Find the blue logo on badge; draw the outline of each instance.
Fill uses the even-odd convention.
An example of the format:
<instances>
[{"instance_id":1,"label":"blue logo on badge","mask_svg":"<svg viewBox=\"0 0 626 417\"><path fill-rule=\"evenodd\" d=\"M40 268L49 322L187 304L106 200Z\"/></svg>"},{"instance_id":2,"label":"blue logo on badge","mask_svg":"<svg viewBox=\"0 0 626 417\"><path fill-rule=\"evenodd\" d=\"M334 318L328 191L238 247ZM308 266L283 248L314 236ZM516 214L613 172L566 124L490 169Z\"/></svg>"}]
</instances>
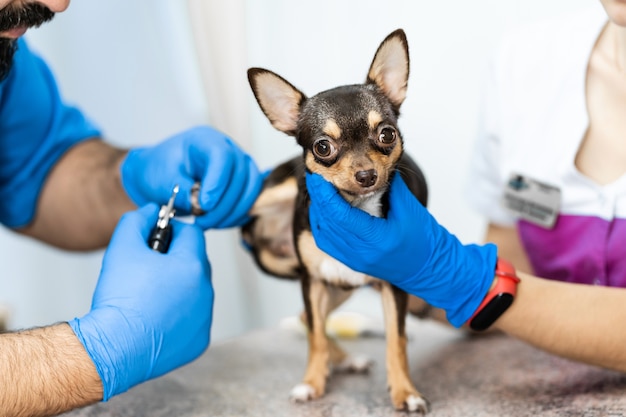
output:
<instances>
[{"instance_id":1,"label":"blue logo on badge","mask_svg":"<svg viewBox=\"0 0 626 417\"><path fill-rule=\"evenodd\" d=\"M520 175L515 176L509 180L508 185L511 189L518 191L520 191L529 187L529 184L525 181L524 177Z\"/></svg>"}]
</instances>

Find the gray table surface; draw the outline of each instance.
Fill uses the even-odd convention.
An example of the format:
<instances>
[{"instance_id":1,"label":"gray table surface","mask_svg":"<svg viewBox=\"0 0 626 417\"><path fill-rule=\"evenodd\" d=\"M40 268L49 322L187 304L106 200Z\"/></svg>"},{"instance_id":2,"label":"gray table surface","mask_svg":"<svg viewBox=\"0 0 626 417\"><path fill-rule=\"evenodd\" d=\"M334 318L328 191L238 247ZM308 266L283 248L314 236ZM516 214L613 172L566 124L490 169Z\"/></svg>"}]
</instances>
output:
<instances>
[{"instance_id":1,"label":"gray table surface","mask_svg":"<svg viewBox=\"0 0 626 417\"><path fill-rule=\"evenodd\" d=\"M387 393L384 363L385 344L382 338L362 338L339 341L350 353L366 353L377 362L368 374L334 374L329 381L326 394L323 398L304 404L294 404L288 401L288 393L303 375L308 346L303 335L275 328L259 330L233 339L213 344L198 360L165 376L145 383L111 400L68 413L63 416L117 417L122 416L237 417L241 416L270 417L351 417L397 417L410 415L392 409ZM557 358L504 335L472 336L433 322L422 321L410 326L409 345L411 375L417 387L431 402L431 417L446 416L626 416L626 375Z\"/></svg>"}]
</instances>

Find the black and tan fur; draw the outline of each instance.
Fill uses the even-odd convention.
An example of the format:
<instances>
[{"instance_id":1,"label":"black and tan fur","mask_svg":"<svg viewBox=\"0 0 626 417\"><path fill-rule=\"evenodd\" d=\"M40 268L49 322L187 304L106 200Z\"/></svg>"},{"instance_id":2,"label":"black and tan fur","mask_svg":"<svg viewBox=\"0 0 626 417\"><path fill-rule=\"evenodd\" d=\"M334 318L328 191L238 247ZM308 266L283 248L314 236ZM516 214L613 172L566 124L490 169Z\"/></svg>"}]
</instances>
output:
<instances>
[{"instance_id":1,"label":"black and tan fur","mask_svg":"<svg viewBox=\"0 0 626 417\"><path fill-rule=\"evenodd\" d=\"M404 32L399 29L389 35L378 48L364 84L342 86L308 97L279 75L261 68L253 68L248 71L250 85L261 108L275 128L296 138L303 151L302 155L286 162L274 169L265 181L264 188L252 210L252 219L242 230L244 240L249 245L257 263L265 272L280 277L300 280L305 308L303 319L308 329L309 357L303 381L292 390L291 397L297 401L305 401L323 396L331 367L365 370L368 364L355 362L325 333L325 323L329 314L350 296L357 287L370 284L380 289L386 325L388 383L393 407L426 414L428 407L427 402L410 380L406 348L405 320L409 295L386 282L351 270L317 248L311 233L308 214L309 198L305 183L305 171L317 173L332 183L349 203L379 217L384 216L388 208L387 187L394 173L398 172L418 199L425 205L427 198L426 182L419 168L403 150L403 142L397 123L400 107L406 96L409 68L408 44Z\"/></svg>"}]
</instances>

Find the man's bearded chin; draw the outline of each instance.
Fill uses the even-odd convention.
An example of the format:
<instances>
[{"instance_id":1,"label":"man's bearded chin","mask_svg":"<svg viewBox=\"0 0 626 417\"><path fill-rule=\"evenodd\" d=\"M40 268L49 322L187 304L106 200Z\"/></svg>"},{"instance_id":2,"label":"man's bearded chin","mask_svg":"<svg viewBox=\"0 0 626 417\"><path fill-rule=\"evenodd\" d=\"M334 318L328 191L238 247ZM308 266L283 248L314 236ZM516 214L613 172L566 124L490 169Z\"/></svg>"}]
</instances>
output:
<instances>
[{"instance_id":1,"label":"man's bearded chin","mask_svg":"<svg viewBox=\"0 0 626 417\"><path fill-rule=\"evenodd\" d=\"M0 32L2 32L21 27L37 27L50 20L54 17L54 13L45 6L38 3L29 3L23 6L17 7L8 6L0 10ZM8 38L0 38L0 82L4 80L10 72L13 62L13 58L17 48L17 40Z\"/></svg>"},{"instance_id":2,"label":"man's bearded chin","mask_svg":"<svg viewBox=\"0 0 626 417\"><path fill-rule=\"evenodd\" d=\"M12 66L14 53L17 49L17 40L14 39L0 38L0 83L8 76Z\"/></svg>"}]
</instances>

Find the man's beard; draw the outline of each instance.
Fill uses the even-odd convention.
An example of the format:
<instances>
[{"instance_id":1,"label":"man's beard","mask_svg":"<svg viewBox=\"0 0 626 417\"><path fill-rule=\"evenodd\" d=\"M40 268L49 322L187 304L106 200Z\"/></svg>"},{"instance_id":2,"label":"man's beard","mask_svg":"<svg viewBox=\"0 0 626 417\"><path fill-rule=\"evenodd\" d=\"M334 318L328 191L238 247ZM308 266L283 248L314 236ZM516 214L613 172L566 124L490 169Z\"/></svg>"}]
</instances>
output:
<instances>
[{"instance_id":1,"label":"man's beard","mask_svg":"<svg viewBox=\"0 0 626 417\"><path fill-rule=\"evenodd\" d=\"M54 13L45 6L38 3L30 3L20 7L14 7L8 6L0 11L0 32L4 32L15 28L26 27L37 27L53 18ZM8 75L12 66L14 53L17 49L17 39L0 38L0 82L4 80Z\"/></svg>"},{"instance_id":2,"label":"man's beard","mask_svg":"<svg viewBox=\"0 0 626 417\"><path fill-rule=\"evenodd\" d=\"M14 39L0 38L0 82L4 80L8 75L12 66L14 52L17 50L17 41Z\"/></svg>"}]
</instances>

